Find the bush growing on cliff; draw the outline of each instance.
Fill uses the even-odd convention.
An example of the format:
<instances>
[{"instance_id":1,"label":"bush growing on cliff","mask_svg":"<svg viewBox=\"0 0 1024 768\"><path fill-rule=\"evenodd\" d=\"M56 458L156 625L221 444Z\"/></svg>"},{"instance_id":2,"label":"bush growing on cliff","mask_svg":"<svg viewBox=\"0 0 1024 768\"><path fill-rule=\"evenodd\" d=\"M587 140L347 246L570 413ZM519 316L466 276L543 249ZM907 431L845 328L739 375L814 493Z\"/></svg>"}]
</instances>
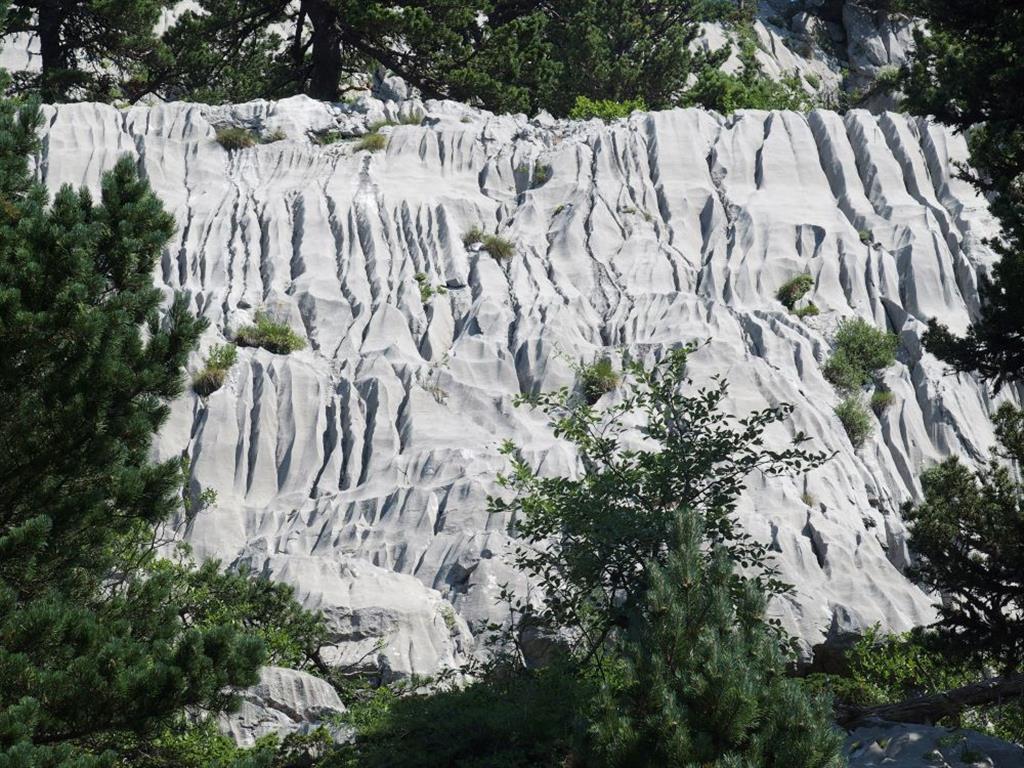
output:
<instances>
[{"instance_id":1,"label":"bush growing on cliff","mask_svg":"<svg viewBox=\"0 0 1024 768\"><path fill-rule=\"evenodd\" d=\"M835 351L823 370L825 377L842 392L851 393L868 383L882 370L895 362L898 340L896 335L879 330L861 318L843 320L840 324L835 337Z\"/></svg>"},{"instance_id":2,"label":"bush growing on cliff","mask_svg":"<svg viewBox=\"0 0 1024 768\"><path fill-rule=\"evenodd\" d=\"M861 448L873 430L873 425L870 414L858 395L852 395L844 399L834 410L855 449Z\"/></svg>"},{"instance_id":3,"label":"bush growing on cliff","mask_svg":"<svg viewBox=\"0 0 1024 768\"><path fill-rule=\"evenodd\" d=\"M777 298L788 310L793 311L797 302L801 300L811 289L814 285L814 281L812 276L808 274L801 274L789 280L780 287L777 293Z\"/></svg>"}]
</instances>

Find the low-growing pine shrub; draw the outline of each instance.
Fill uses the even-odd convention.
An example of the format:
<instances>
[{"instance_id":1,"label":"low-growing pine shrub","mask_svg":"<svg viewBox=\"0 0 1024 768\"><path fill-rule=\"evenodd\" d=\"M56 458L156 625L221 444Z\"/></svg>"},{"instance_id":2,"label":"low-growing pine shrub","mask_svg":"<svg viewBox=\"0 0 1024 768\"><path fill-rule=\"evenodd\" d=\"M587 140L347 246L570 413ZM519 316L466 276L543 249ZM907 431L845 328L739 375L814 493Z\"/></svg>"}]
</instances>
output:
<instances>
[{"instance_id":1,"label":"low-growing pine shrub","mask_svg":"<svg viewBox=\"0 0 1024 768\"><path fill-rule=\"evenodd\" d=\"M345 137L340 131L334 130L330 130L322 132L311 134L311 140L316 144L323 146L331 145L340 141Z\"/></svg>"},{"instance_id":2,"label":"low-growing pine shrub","mask_svg":"<svg viewBox=\"0 0 1024 768\"><path fill-rule=\"evenodd\" d=\"M256 313L255 323L240 328L235 335L235 342L241 346L260 347L276 354L287 354L305 348L305 341L299 336L285 323L275 321L266 312L260 311Z\"/></svg>"},{"instance_id":3,"label":"low-growing pine shrub","mask_svg":"<svg viewBox=\"0 0 1024 768\"><path fill-rule=\"evenodd\" d=\"M842 401L835 411L841 422L854 448L860 448L872 431L872 423L870 415L859 397L851 396Z\"/></svg>"},{"instance_id":4,"label":"low-growing pine shrub","mask_svg":"<svg viewBox=\"0 0 1024 768\"><path fill-rule=\"evenodd\" d=\"M254 146L258 143L257 137L252 131L239 127L227 127L216 130L216 140L222 147L229 151L235 151Z\"/></svg>"}]
</instances>

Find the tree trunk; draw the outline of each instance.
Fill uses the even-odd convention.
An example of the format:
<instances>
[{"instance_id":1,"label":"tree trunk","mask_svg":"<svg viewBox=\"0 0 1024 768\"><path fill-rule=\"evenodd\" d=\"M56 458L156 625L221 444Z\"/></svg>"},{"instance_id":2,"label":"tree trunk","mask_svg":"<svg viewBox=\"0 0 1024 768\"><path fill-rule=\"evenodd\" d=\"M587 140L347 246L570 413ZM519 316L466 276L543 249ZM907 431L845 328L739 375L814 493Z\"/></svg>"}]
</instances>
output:
<instances>
[{"instance_id":1,"label":"tree trunk","mask_svg":"<svg viewBox=\"0 0 1024 768\"><path fill-rule=\"evenodd\" d=\"M340 94L340 82L342 71L341 34L337 13L325 0L308 0L303 4L313 29L312 34L311 68L309 84L309 95L314 98L329 101L337 101Z\"/></svg>"},{"instance_id":2,"label":"tree trunk","mask_svg":"<svg viewBox=\"0 0 1024 768\"><path fill-rule=\"evenodd\" d=\"M898 703L864 707L841 707L837 712L837 721L844 726L851 726L870 717L897 722L929 724L944 718L957 715L969 707L990 705L1010 701L1024 697L1024 674L1015 674L1008 676L988 679L942 693L919 696Z\"/></svg>"},{"instance_id":3,"label":"tree trunk","mask_svg":"<svg viewBox=\"0 0 1024 768\"><path fill-rule=\"evenodd\" d=\"M38 0L38 36L40 48L41 68L41 97L45 102L61 101L65 95L61 85L62 75L69 67L68 57L61 40L61 33L65 20L69 3L65 3L60 0Z\"/></svg>"}]
</instances>

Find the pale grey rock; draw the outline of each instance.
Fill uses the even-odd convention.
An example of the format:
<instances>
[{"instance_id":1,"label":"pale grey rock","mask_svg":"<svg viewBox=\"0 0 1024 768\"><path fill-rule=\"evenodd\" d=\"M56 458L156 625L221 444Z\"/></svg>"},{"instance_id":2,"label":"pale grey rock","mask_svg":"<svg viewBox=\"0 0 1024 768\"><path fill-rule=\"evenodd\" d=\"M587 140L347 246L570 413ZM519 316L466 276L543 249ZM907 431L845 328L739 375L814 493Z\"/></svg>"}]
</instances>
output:
<instances>
[{"instance_id":1,"label":"pale grey rock","mask_svg":"<svg viewBox=\"0 0 1024 768\"><path fill-rule=\"evenodd\" d=\"M242 746L251 746L260 737L272 734L282 737L295 732L305 733L319 726L331 717L343 714L346 710L334 688L326 681L304 672L278 667L264 667L261 671L261 681L256 685L240 693L241 704L236 712L220 716L219 722L220 728Z\"/></svg>"},{"instance_id":2,"label":"pale grey rock","mask_svg":"<svg viewBox=\"0 0 1024 768\"><path fill-rule=\"evenodd\" d=\"M1017 768L1024 765L1024 750L1020 746L1001 741L975 731L921 725L878 722L854 730L847 737L846 748L850 768L970 768Z\"/></svg>"},{"instance_id":3,"label":"pale grey rock","mask_svg":"<svg viewBox=\"0 0 1024 768\"><path fill-rule=\"evenodd\" d=\"M495 598L505 583L525 594L526 580L510 567L509 519L486 511L497 473L507 468L497 449L508 438L543 472L577 472L576 457L536 412L512 405L515 395L574 384L573 362L625 351L651 360L670 345L711 339L691 360L696 381L725 375L736 413L788 401L796 406L791 420L770 435L777 446L801 430L835 459L803 477L752 478L738 509L741 523L771 546L795 593L774 608L805 649L876 623L896 632L933 620L932 600L900 573L909 558L900 506L920 496L919 472L951 454L979 461L993 444L990 396L971 377L951 377L919 344L928 317L964 330L978 307L977 281L995 258L982 240L997 231L983 200L950 170L968 157L963 139L927 122L894 114L741 112L727 119L698 109L639 114L609 125L494 115L451 102L382 101L367 94L355 105L328 105L301 98L223 107L176 103L122 110L91 103L48 108L39 169L51 189L65 182L97 189L101 173L125 153L134 159L180 225L153 277L163 291L190 290L193 308L211 321L202 349L223 341L262 307L290 324L309 344L288 357L242 348L223 388L204 400L189 393L178 400L154 450L158 458L190 454L193 487L215 489L218 501L182 523L198 556L248 562L296 585L302 600L332 617L339 661L365 663L387 674L430 674L464 660L486 625L507 615ZM840 398L822 375L836 326L844 317L861 317L901 334L899 362L884 374L895 400L863 448L854 451L833 411ZM389 147L377 153L356 152L350 140L319 147L308 134L330 128L357 133L377 115L393 117L423 109L425 124L388 127ZM289 132L289 139L230 153L216 143L214 125L225 121ZM786 312L774 296L785 280L809 272L821 315L804 323ZM515 241L517 255L503 264L461 242L475 224ZM416 275L449 291L422 302ZM531 184L535 162L552 168L550 181ZM862 244L858 231L870 230L875 245Z\"/></svg>"}]
</instances>

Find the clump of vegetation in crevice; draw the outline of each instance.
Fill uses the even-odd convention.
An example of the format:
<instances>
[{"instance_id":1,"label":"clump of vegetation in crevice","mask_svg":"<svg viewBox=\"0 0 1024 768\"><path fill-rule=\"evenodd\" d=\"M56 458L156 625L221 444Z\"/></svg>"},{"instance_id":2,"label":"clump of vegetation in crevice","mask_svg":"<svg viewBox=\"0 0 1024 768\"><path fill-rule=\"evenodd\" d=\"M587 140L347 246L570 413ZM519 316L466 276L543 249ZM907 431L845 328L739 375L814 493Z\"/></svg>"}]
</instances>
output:
<instances>
[{"instance_id":1,"label":"clump of vegetation in crevice","mask_svg":"<svg viewBox=\"0 0 1024 768\"><path fill-rule=\"evenodd\" d=\"M872 394L870 402L870 406L873 412L879 417L893 405L895 399L894 395L891 391L879 389Z\"/></svg>"},{"instance_id":2,"label":"clump of vegetation in crevice","mask_svg":"<svg viewBox=\"0 0 1024 768\"><path fill-rule=\"evenodd\" d=\"M894 334L881 331L861 318L844 320L839 326L835 340L835 351L825 366L824 375L841 393L850 394L867 384L883 369L894 363L899 341Z\"/></svg>"},{"instance_id":3,"label":"clump of vegetation in crevice","mask_svg":"<svg viewBox=\"0 0 1024 768\"><path fill-rule=\"evenodd\" d=\"M820 315L820 309L812 302L809 303L792 311L792 314L799 319L803 319L809 317Z\"/></svg>"},{"instance_id":4,"label":"clump of vegetation in crevice","mask_svg":"<svg viewBox=\"0 0 1024 768\"><path fill-rule=\"evenodd\" d=\"M443 295L447 293L447 288L444 286L431 286L428 275L422 272L418 272L413 276L418 286L421 300L424 305L428 304L434 295Z\"/></svg>"},{"instance_id":5,"label":"clump of vegetation in crevice","mask_svg":"<svg viewBox=\"0 0 1024 768\"><path fill-rule=\"evenodd\" d=\"M486 234L482 228L474 224L463 236L462 239L463 245L467 248L471 246L482 242Z\"/></svg>"},{"instance_id":6,"label":"clump of vegetation in crevice","mask_svg":"<svg viewBox=\"0 0 1024 768\"><path fill-rule=\"evenodd\" d=\"M378 132L372 132L364 135L356 144L356 151L361 151L376 152L385 149L388 143L388 137Z\"/></svg>"},{"instance_id":7,"label":"clump of vegetation in crevice","mask_svg":"<svg viewBox=\"0 0 1024 768\"><path fill-rule=\"evenodd\" d=\"M226 127L216 130L216 141L225 149L229 151L235 151L255 146L258 142L258 136L253 131L239 127Z\"/></svg>"},{"instance_id":8,"label":"clump of vegetation in crevice","mask_svg":"<svg viewBox=\"0 0 1024 768\"><path fill-rule=\"evenodd\" d=\"M604 357L594 362L580 366L578 372L581 391L586 402L591 405L599 400L603 395L612 391L618 387L621 381L621 377L614 367L610 358Z\"/></svg>"},{"instance_id":9,"label":"clump of vegetation in crevice","mask_svg":"<svg viewBox=\"0 0 1024 768\"><path fill-rule=\"evenodd\" d=\"M343 140L345 136L341 131L335 130L328 130L311 134L310 138L313 143L322 146L328 146Z\"/></svg>"},{"instance_id":10,"label":"clump of vegetation in crevice","mask_svg":"<svg viewBox=\"0 0 1024 768\"><path fill-rule=\"evenodd\" d=\"M843 426L854 448L860 448L873 431L871 416L858 395L851 395L843 400L836 408L835 412Z\"/></svg>"},{"instance_id":11,"label":"clump of vegetation in crevice","mask_svg":"<svg viewBox=\"0 0 1024 768\"><path fill-rule=\"evenodd\" d=\"M286 354L303 349L307 343L285 323L276 321L266 311L258 311L253 324L244 326L237 331L234 340L237 345L263 348L275 354Z\"/></svg>"},{"instance_id":12,"label":"clump of vegetation in crevice","mask_svg":"<svg viewBox=\"0 0 1024 768\"><path fill-rule=\"evenodd\" d=\"M237 359L237 349L234 344L225 344L212 347L205 361L203 369L192 379L192 389L201 396L207 396L220 389L224 382L226 375Z\"/></svg>"},{"instance_id":13,"label":"clump of vegetation in crevice","mask_svg":"<svg viewBox=\"0 0 1024 768\"><path fill-rule=\"evenodd\" d=\"M515 253L515 245L513 241L501 237L497 235L488 234L481 239L482 249L497 260L502 261L511 258Z\"/></svg>"},{"instance_id":14,"label":"clump of vegetation in crevice","mask_svg":"<svg viewBox=\"0 0 1024 768\"><path fill-rule=\"evenodd\" d=\"M287 134L282 129L278 128L262 136L260 142L264 144L274 143L285 140L288 138Z\"/></svg>"},{"instance_id":15,"label":"clump of vegetation in crevice","mask_svg":"<svg viewBox=\"0 0 1024 768\"><path fill-rule=\"evenodd\" d=\"M791 312L793 312L797 303L810 291L814 284L813 277L809 274L802 274L796 276L789 280L780 287L776 295L778 300Z\"/></svg>"}]
</instances>

